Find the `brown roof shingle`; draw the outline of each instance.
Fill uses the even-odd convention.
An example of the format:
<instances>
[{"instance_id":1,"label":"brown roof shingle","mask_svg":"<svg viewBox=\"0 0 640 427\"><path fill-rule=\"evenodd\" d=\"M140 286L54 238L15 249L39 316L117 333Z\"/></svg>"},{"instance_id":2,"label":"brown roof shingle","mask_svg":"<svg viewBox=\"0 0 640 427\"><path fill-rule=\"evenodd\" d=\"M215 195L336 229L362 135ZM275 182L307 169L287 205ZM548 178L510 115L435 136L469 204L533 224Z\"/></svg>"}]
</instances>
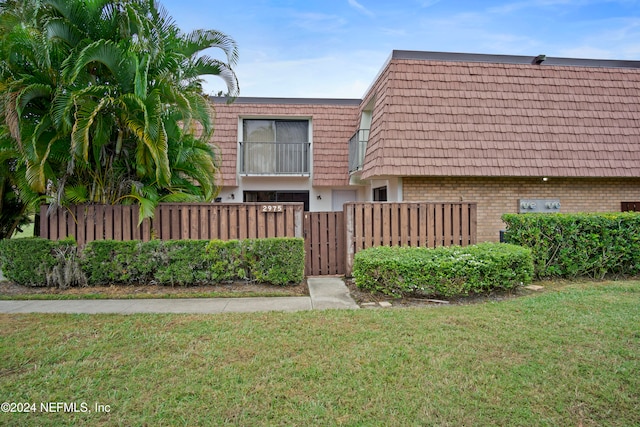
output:
<instances>
[{"instance_id":1,"label":"brown roof shingle","mask_svg":"<svg viewBox=\"0 0 640 427\"><path fill-rule=\"evenodd\" d=\"M375 98L370 136L362 174L363 178L389 175L412 176L493 176L640 177L640 68L570 65L565 66L491 62L467 62L436 60L392 58L372 87L363 104Z\"/></svg>"}]
</instances>

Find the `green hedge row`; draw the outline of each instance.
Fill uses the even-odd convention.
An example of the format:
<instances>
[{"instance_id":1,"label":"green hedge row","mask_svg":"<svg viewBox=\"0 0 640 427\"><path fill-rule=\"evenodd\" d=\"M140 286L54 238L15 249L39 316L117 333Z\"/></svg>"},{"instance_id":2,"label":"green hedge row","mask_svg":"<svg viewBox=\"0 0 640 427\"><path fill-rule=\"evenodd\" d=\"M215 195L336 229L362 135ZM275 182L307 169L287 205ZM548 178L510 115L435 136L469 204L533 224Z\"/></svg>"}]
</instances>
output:
<instances>
[{"instance_id":1,"label":"green hedge row","mask_svg":"<svg viewBox=\"0 0 640 427\"><path fill-rule=\"evenodd\" d=\"M385 246L369 248L359 252L354 256L353 275L356 285L360 288L395 296L401 296L414 294L438 296L453 296L485 292L497 289L511 289L531 282L533 271L531 250L514 245L491 243L484 243L467 247L416 248L410 247L391 247Z\"/></svg>"},{"instance_id":2,"label":"green hedge row","mask_svg":"<svg viewBox=\"0 0 640 427\"><path fill-rule=\"evenodd\" d=\"M277 238L222 241L205 241L191 240L165 241L153 240L148 242L132 241L96 241L88 243L83 250L78 250L74 242L65 241L57 242L37 238L0 241L0 263L5 276L13 282L31 286L54 285L62 287L78 285L134 284L191 285L244 280L280 285L298 283L304 279L304 241L300 238Z\"/></svg>"},{"instance_id":3,"label":"green hedge row","mask_svg":"<svg viewBox=\"0 0 640 427\"><path fill-rule=\"evenodd\" d=\"M505 214L502 218L507 225L505 239L510 243L531 248L534 257L535 275L540 278L557 277L571 278L583 276L595 278L602 278L609 274L624 275L635 275L640 273L640 213L626 213L542 214Z\"/></svg>"}]
</instances>

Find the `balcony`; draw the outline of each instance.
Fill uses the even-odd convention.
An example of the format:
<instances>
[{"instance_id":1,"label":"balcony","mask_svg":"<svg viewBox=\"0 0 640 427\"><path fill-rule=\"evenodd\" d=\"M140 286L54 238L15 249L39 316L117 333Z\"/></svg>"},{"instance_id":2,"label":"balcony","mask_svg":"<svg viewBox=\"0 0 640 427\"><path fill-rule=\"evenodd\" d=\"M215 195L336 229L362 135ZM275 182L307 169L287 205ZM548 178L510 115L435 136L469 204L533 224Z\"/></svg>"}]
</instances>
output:
<instances>
[{"instance_id":1,"label":"balcony","mask_svg":"<svg viewBox=\"0 0 640 427\"><path fill-rule=\"evenodd\" d=\"M240 142L240 172L244 175L283 175L308 176L310 173L310 142L304 142L289 143L279 142Z\"/></svg>"},{"instance_id":2,"label":"balcony","mask_svg":"<svg viewBox=\"0 0 640 427\"><path fill-rule=\"evenodd\" d=\"M359 129L349 141L349 172L350 174L358 171L362 169L365 154L369 137L370 129Z\"/></svg>"}]
</instances>

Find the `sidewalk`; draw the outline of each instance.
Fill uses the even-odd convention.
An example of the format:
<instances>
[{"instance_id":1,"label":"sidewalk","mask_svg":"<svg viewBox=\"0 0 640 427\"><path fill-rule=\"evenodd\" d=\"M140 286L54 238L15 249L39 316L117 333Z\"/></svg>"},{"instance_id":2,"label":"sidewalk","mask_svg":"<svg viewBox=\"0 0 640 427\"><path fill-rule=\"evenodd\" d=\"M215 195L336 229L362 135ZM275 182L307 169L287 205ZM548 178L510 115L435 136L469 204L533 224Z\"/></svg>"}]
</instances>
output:
<instances>
[{"instance_id":1,"label":"sidewalk","mask_svg":"<svg viewBox=\"0 0 640 427\"><path fill-rule=\"evenodd\" d=\"M214 298L172 299L121 299L99 300L16 300L10 301L0 300L0 313L77 313L90 314L109 313L122 314L145 313L193 313L204 314L234 312L287 311L296 311L316 309L353 309L360 308L350 296L348 289L341 278L333 277L315 277L307 279L310 296L306 297L271 297L249 298Z\"/></svg>"}]
</instances>

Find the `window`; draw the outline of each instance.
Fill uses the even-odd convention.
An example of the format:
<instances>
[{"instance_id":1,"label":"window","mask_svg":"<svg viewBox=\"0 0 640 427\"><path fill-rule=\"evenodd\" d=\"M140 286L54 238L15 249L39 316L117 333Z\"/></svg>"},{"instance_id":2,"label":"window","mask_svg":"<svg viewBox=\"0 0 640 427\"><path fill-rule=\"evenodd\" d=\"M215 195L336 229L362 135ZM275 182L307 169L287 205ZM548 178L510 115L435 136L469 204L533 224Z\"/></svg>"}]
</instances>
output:
<instances>
[{"instance_id":1,"label":"window","mask_svg":"<svg viewBox=\"0 0 640 427\"><path fill-rule=\"evenodd\" d=\"M309 134L309 120L280 120L258 119L243 119L243 125L241 147L241 172L247 174L309 174L309 155L310 151Z\"/></svg>"},{"instance_id":2,"label":"window","mask_svg":"<svg viewBox=\"0 0 640 427\"><path fill-rule=\"evenodd\" d=\"M303 202L305 211L309 211L309 191L244 191L243 196L245 202Z\"/></svg>"},{"instance_id":3,"label":"window","mask_svg":"<svg viewBox=\"0 0 640 427\"><path fill-rule=\"evenodd\" d=\"M388 187L384 186L382 187L374 188L373 191L373 200L376 201L387 201L387 188Z\"/></svg>"}]
</instances>

